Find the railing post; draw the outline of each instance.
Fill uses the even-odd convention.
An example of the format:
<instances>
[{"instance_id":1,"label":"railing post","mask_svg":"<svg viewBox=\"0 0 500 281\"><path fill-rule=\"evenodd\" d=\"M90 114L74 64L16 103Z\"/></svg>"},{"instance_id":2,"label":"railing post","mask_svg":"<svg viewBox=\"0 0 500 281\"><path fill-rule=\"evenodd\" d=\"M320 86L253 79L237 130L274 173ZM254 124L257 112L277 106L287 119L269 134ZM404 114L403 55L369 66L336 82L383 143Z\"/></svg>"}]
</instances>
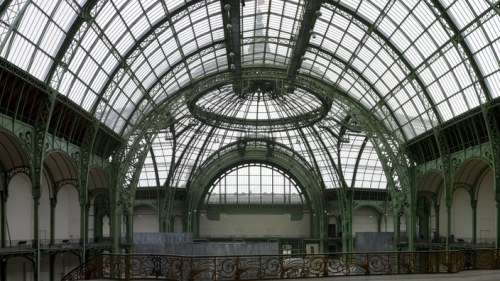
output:
<instances>
[{"instance_id":1,"label":"railing post","mask_svg":"<svg viewBox=\"0 0 500 281\"><path fill-rule=\"evenodd\" d=\"M239 270L239 259L237 256L235 262L236 274L235 279L238 280L240 279Z\"/></svg>"},{"instance_id":2,"label":"railing post","mask_svg":"<svg viewBox=\"0 0 500 281\"><path fill-rule=\"evenodd\" d=\"M217 259L218 258L214 257L214 273L213 280L217 280Z\"/></svg>"},{"instance_id":3,"label":"railing post","mask_svg":"<svg viewBox=\"0 0 500 281\"><path fill-rule=\"evenodd\" d=\"M259 256L259 269L258 276L256 276L260 279L262 279L264 277L262 273L262 256Z\"/></svg>"},{"instance_id":4,"label":"railing post","mask_svg":"<svg viewBox=\"0 0 500 281\"><path fill-rule=\"evenodd\" d=\"M472 216L472 237L471 242L472 244L476 244L477 220L477 200L471 200Z\"/></svg>"},{"instance_id":5,"label":"railing post","mask_svg":"<svg viewBox=\"0 0 500 281\"><path fill-rule=\"evenodd\" d=\"M99 259L100 261L100 277L102 278L106 277L104 275L104 256L102 253Z\"/></svg>"},{"instance_id":6,"label":"railing post","mask_svg":"<svg viewBox=\"0 0 500 281\"><path fill-rule=\"evenodd\" d=\"M189 270L190 268L189 275L189 281L193 281L194 279L192 275L193 269L193 257L191 257L190 260L190 265Z\"/></svg>"},{"instance_id":7,"label":"railing post","mask_svg":"<svg viewBox=\"0 0 500 281\"><path fill-rule=\"evenodd\" d=\"M182 281L184 280L183 271L184 266L183 263L183 257L181 257L180 260L180 280Z\"/></svg>"},{"instance_id":8,"label":"railing post","mask_svg":"<svg viewBox=\"0 0 500 281\"><path fill-rule=\"evenodd\" d=\"M326 277L328 276L328 255L330 254L326 253L323 258L323 276Z\"/></svg>"}]
</instances>

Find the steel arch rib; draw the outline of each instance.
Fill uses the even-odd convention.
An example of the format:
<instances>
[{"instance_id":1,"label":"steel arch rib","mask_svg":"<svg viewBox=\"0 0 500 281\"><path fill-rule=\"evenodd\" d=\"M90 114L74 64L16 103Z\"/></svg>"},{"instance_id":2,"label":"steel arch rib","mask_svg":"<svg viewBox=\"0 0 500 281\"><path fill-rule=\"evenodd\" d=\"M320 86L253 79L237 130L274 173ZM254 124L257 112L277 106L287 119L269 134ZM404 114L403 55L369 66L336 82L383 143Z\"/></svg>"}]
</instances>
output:
<instances>
[{"instance_id":1,"label":"steel arch rib","mask_svg":"<svg viewBox=\"0 0 500 281\"><path fill-rule=\"evenodd\" d=\"M432 12L433 9L432 4L438 10L441 15L436 15L436 17L442 17L446 23L452 30L458 38L457 39L457 44L460 44L464 51L467 56L467 59L471 65L473 71L477 79L472 79L474 77L470 77L473 84L475 83L479 83L482 89L486 94L487 101L491 101L492 95L489 90L484 81L484 76L483 76L477 63L473 57L473 55L469 47L462 36L459 29L445 9L439 1L433 0L428 0L424 1ZM475 23L480 17L478 17L474 19Z\"/></svg>"},{"instance_id":2,"label":"steel arch rib","mask_svg":"<svg viewBox=\"0 0 500 281\"><path fill-rule=\"evenodd\" d=\"M363 82L370 86L370 87L375 93L379 98L382 102L384 98L371 82L351 64L348 68L354 72ZM324 49L318 48L319 47L313 45L309 45L308 48L313 48L328 55L333 59L335 59L347 65L347 64L342 58L338 57L335 55ZM384 102L384 106L389 109L390 115L393 118L397 125L400 131L402 132L402 127L399 121L394 115L394 113L387 104L387 103ZM404 139L407 140L406 135L402 134Z\"/></svg>"},{"instance_id":3,"label":"steel arch rib","mask_svg":"<svg viewBox=\"0 0 500 281\"><path fill-rule=\"evenodd\" d=\"M384 41L387 45L398 57L403 63L410 71L410 75L415 73L416 68L414 68L397 47L381 32L375 28L371 31ZM326 0L325 2L334 7L349 15L370 29L372 25L369 21L347 8L334 1L330 0ZM432 100L423 82L419 76L415 76L415 79L417 82L432 108L433 112L435 115L439 123L443 123L442 122L441 118L436 108L436 106ZM406 79L410 79L407 75ZM402 81L401 80L400 85Z\"/></svg>"},{"instance_id":4,"label":"steel arch rib","mask_svg":"<svg viewBox=\"0 0 500 281\"><path fill-rule=\"evenodd\" d=\"M65 56L82 24L90 20L90 16L86 18L86 14L79 14L67 33L64 40L61 45L54 59L54 62L48 72L45 82L50 83L58 67L61 65L63 57ZM81 7L81 11L89 11L93 9L100 0L89 0ZM59 86L55 88L56 90Z\"/></svg>"}]
</instances>

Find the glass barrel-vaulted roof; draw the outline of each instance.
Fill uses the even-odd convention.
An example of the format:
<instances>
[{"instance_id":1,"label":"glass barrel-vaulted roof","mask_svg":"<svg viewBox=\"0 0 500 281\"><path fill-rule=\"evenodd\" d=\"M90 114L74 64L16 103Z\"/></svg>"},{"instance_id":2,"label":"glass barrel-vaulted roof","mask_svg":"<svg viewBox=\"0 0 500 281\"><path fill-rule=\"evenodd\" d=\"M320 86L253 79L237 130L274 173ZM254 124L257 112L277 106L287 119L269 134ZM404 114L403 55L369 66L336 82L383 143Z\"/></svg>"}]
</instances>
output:
<instances>
[{"instance_id":1,"label":"glass barrel-vaulted roof","mask_svg":"<svg viewBox=\"0 0 500 281\"><path fill-rule=\"evenodd\" d=\"M305 159L321 178L319 180L324 184L325 188L338 188L342 186L339 172L343 175L346 187L354 188L387 189L387 181L375 148L362 131L351 131L346 129L346 125L352 124L342 105L333 103L330 112L320 122L298 129L279 131L270 131L263 134L250 134L246 131L218 127L201 122L192 123L193 119L183 118L176 123L173 132L169 130L162 132L154 141L152 148L153 154L149 153L139 180L138 186L144 188L157 186L157 179L160 186L173 186L179 188L186 188L191 175L208 159L214 155L218 155L219 150L246 137L256 138L263 140L272 140L289 148ZM178 168L172 170L172 154L175 150L175 162ZM175 146L173 136L177 134ZM170 182L166 181L170 172ZM153 168L158 166L158 172Z\"/></svg>"},{"instance_id":2,"label":"glass barrel-vaulted roof","mask_svg":"<svg viewBox=\"0 0 500 281\"><path fill-rule=\"evenodd\" d=\"M300 24L300 16L303 12L304 6L304 1L293 0L291 1L273 0L275 1L245 1L246 5L240 7L241 13L241 42L242 62L242 66L253 65L264 65L287 66L290 62L293 51L294 37L298 37L298 28Z\"/></svg>"},{"instance_id":3,"label":"glass barrel-vaulted roof","mask_svg":"<svg viewBox=\"0 0 500 281\"><path fill-rule=\"evenodd\" d=\"M226 11L220 1L127 0L49 1L41 0L25 1L2 1L0 55L49 85L98 117L103 123L119 133L128 133L144 115L191 82L216 72L230 70L227 43L231 42L231 35L226 32L223 20ZM499 25L498 2L485 0L456 1L442 0L382 1L368 0L324 0L314 19L313 31L308 34L301 73L325 80L334 88L343 90L377 116L390 129L408 140L487 101L498 97L500 90ZM242 68L258 65L288 68L300 37L300 26L307 12L306 1L249 0L240 6L240 41ZM384 113L384 108L390 109L390 115ZM398 125L387 119L394 118Z\"/></svg>"}]
</instances>

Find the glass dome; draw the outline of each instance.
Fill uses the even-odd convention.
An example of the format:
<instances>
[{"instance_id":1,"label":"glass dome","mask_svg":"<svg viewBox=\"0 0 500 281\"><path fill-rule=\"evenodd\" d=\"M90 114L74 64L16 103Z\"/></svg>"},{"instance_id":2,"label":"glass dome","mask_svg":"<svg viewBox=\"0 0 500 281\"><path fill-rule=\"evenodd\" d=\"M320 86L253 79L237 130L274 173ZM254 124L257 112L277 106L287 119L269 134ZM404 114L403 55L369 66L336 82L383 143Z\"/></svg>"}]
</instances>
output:
<instances>
[{"instance_id":1,"label":"glass dome","mask_svg":"<svg viewBox=\"0 0 500 281\"><path fill-rule=\"evenodd\" d=\"M306 90L298 88L293 89L287 85L280 85L273 81L252 81L239 93L235 92L232 85L222 86L202 94L192 101L190 107L192 114L201 121L207 124L222 128L244 131L263 132L280 131L300 128L311 125L323 119L331 108L331 102Z\"/></svg>"}]
</instances>

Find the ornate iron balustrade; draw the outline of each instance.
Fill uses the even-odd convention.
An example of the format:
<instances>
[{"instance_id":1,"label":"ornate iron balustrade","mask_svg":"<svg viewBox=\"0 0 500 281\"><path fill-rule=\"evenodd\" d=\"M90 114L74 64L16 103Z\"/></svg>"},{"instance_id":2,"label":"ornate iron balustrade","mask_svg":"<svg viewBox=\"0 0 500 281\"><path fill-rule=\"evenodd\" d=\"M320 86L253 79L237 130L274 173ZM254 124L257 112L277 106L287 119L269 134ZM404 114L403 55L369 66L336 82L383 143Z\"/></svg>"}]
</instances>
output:
<instances>
[{"instance_id":1,"label":"ornate iron balustrade","mask_svg":"<svg viewBox=\"0 0 500 281\"><path fill-rule=\"evenodd\" d=\"M272 255L225 256L185 256L138 254L123 255L119 254L104 254L93 259L75 269L62 279L63 281L76 280L108 279L113 280L142 280L147 278L173 280L249 280L297 278L355 275L371 275L437 273L455 273L462 270L481 269L499 269L499 249L483 250L406 252L350 253Z\"/></svg>"}]
</instances>

